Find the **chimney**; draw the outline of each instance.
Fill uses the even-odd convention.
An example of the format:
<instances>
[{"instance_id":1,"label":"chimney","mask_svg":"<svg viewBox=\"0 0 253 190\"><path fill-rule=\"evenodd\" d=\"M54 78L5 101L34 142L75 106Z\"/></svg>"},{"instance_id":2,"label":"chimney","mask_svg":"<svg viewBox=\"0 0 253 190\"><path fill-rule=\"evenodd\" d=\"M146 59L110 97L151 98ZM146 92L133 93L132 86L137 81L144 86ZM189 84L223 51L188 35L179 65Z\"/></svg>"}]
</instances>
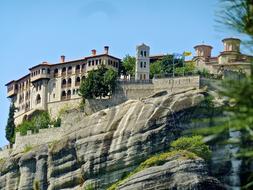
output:
<instances>
[{"instance_id":1,"label":"chimney","mask_svg":"<svg viewBox=\"0 0 253 190\"><path fill-rule=\"evenodd\" d=\"M65 56L63 55L59 58L61 59L61 63L64 63L65 61Z\"/></svg>"},{"instance_id":2,"label":"chimney","mask_svg":"<svg viewBox=\"0 0 253 190\"><path fill-rule=\"evenodd\" d=\"M104 53L107 54L109 53L109 46L104 46Z\"/></svg>"},{"instance_id":3,"label":"chimney","mask_svg":"<svg viewBox=\"0 0 253 190\"><path fill-rule=\"evenodd\" d=\"M93 49L90 51L92 52L92 56L95 56L96 55L96 51L97 50Z\"/></svg>"}]
</instances>

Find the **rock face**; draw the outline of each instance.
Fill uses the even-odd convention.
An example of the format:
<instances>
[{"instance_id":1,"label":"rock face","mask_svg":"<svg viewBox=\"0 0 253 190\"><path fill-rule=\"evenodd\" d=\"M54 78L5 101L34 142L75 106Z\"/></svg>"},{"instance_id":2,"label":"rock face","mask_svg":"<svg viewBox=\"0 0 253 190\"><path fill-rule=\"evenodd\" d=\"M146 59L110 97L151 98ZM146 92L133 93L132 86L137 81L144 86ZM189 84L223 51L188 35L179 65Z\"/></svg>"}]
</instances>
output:
<instances>
[{"instance_id":1,"label":"rock face","mask_svg":"<svg viewBox=\"0 0 253 190\"><path fill-rule=\"evenodd\" d=\"M175 94L159 93L153 96L140 100L130 100L118 106L106 109L89 116L84 117L82 113L74 113L66 115L62 128L65 132L61 140L34 147L30 151L26 150L22 152L14 150L12 155L9 159L0 161L0 189L13 190L13 189L28 190L38 186L40 190L79 189L84 189L84 186L90 183L94 184L95 189L104 189L127 173L131 171L141 162L153 154L166 150L170 142L178 137L183 128L179 126L180 118L187 114L183 110L193 107L203 100L203 96L199 90L192 90L194 89ZM183 166L186 168L196 167L191 174L193 178L186 183L194 185L190 189L195 189L198 178L193 175L201 177L198 172L198 163L189 164L186 160L183 165L178 168L179 171ZM150 176L155 175L152 171L158 170L160 168L154 168L145 172L150 172ZM162 167L166 170L173 165L169 162ZM174 181L176 185L185 181L181 179L178 181ZM186 173L178 173L187 179ZM127 188L127 184L131 184L130 180L122 189ZM204 184L207 178L202 180ZM177 169L174 168L175 174ZM192 175L195 170L196 174Z\"/></svg>"},{"instance_id":2,"label":"rock face","mask_svg":"<svg viewBox=\"0 0 253 190\"><path fill-rule=\"evenodd\" d=\"M123 184L119 186L118 190L144 190L142 189L148 190L157 189L155 190L167 189L190 190L188 189L201 190L205 189L212 190L223 190L225 189L217 179L208 176L207 168L203 160L199 158L197 159L189 159L183 158L179 155L171 158L164 164L160 166L151 167L139 172L128 179Z\"/></svg>"}]
</instances>

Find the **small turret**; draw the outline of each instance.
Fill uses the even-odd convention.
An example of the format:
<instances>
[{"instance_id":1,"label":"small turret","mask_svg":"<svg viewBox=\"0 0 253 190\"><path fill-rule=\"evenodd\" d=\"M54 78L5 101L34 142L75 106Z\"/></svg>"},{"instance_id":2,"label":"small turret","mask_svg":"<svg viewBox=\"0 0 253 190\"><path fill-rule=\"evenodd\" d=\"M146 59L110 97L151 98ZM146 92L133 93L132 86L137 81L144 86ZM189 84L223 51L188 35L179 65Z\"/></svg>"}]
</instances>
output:
<instances>
[{"instance_id":1,"label":"small turret","mask_svg":"<svg viewBox=\"0 0 253 190\"><path fill-rule=\"evenodd\" d=\"M240 52L240 46L241 40L236 38L226 38L222 40L224 47L224 52L232 52L230 51L236 52Z\"/></svg>"},{"instance_id":2,"label":"small turret","mask_svg":"<svg viewBox=\"0 0 253 190\"><path fill-rule=\"evenodd\" d=\"M194 47L196 56L199 57L210 58L211 56L211 52L213 47L209 45L204 45L204 44L202 45L198 45Z\"/></svg>"}]
</instances>

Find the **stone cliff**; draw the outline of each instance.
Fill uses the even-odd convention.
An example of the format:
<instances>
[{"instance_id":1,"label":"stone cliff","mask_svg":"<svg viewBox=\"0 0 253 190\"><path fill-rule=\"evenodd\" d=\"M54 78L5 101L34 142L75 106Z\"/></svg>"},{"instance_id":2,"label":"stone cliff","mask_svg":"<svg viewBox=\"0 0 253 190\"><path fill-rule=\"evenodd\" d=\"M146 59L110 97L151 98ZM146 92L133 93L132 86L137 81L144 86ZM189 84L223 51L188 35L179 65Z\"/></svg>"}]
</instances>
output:
<instances>
[{"instance_id":1,"label":"stone cliff","mask_svg":"<svg viewBox=\"0 0 253 190\"><path fill-rule=\"evenodd\" d=\"M74 112L67 114L60 130L64 130L59 139L36 146L27 148L23 150L14 150L9 158L0 160L0 189L12 190L13 189L26 190L35 189L48 190L69 189L85 189L90 183L97 189L105 189L111 184L115 182L138 166L143 161L153 154L167 150L170 142L176 139L184 129L185 124L180 126L180 119L187 114L186 110L197 105L203 100L204 96L200 90L189 89L184 91L173 94L162 92L141 100L130 100L120 105L100 111L89 116L84 116L84 114L79 112ZM215 189L220 186L219 182L213 178L209 178L205 167L202 160L186 160L183 162L174 162L171 160L162 166L145 170L134 176L119 189L130 189L129 187L134 184L137 189L140 189L140 179L143 179L148 173L149 180L162 176L160 179L166 178L168 184L174 180L175 184L183 183L191 189L203 189L201 185L195 184L208 184ZM178 186L174 186L170 184L170 188L184 189L185 185ZM178 174L171 178L173 172ZM163 173L162 170L167 171L168 175ZM166 189L164 186L159 189Z\"/></svg>"}]
</instances>

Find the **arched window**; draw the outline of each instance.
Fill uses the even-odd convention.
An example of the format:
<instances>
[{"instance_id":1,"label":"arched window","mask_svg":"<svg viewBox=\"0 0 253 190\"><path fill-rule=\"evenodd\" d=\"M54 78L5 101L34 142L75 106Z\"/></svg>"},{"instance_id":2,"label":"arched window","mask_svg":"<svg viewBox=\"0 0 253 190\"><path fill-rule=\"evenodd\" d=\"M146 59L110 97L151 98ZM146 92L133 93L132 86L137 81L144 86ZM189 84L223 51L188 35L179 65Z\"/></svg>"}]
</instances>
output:
<instances>
[{"instance_id":1,"label":"arched window","mask_svg":"<svg viewBox=\"0 0 253 190\"><path fill-rule=\"evenodd\" d=\"M54 71L54 77L58 77L58 70L57 67Z\"/></svg>"},{"instance_id":2,"label":"arched window","mask_svg":"<svg viewBox=\"0 0 253 190\"><path fill-rule=\"evenodd\" d=\"M62 88L65 88L66 86L66 79L63 79L62 82Z\"/></svg>"},{"instance_id":3,"label":"arched window","mask_svg":"<svg viewBox=\"0 0 253 190\"><path fill-rule=\"evenodd\" d=\"M82 72L85 72L85 64L83 64L82 67Z\"/></svg>"},{"instance_id":4,"label":"arched window","mask_svg":"<svg viewBox=\"0 0 253 190\"><path fill-rule=\"evenodd\" d=\"M75 83L76 86L79 86L81 81L80 77L77 77Z\"/></svg>"},{"instance_id":5,"label":"arched window","mask_svg":"<svg viewBox=\"0 0 253 190\"><path fill-rule=\"evenodd\" d=\"M79 74L80 72L80 65L77 65L75 71L76 74Z\"/></svg>"},{"instance_id":6,"label":"arched window","mask_svg":"<svg viewBox=\"0 0 253 190\"><path fill-rule=\"evenodd\" d=\"M36 97L36 104L40 104L41 102L41 97L39 93Z\"/></svg>"},{"instance_id":7,"label":"arched window","mask_svg":"<svg viewBox=\"0 0 253 190\"><path fill-rule=\"evenodd\" d=\"M64 91L62 91L61 96L61 100L66 100L66 92Z\"/></svg>"},{"instance_id":8,"label":"arched window","mask_svg":"<svg viewBox=\"0 0 253 190\"><path fill-rule=\"evenodd\" d=\"M74 89L72 94L75 95L76 91L75 89Z\"/></svg>"},{"instance_id":9,"label":"arched window","mask_svg":"<svg viewBox=\"0 0 253 190\"><path fill-rule=\"evenodd\" d=\"M67 82L67 86L70 87L71 87L71 86L72 81L70 77Z\"/></svg>"},{"instance_id":10,"label":"arched window","mask_svg":"<svg viewBox=\"0 0 253 190\"><path fill-rule=\"evenodd\" d=\"M144 68L146 68L146 62L144 62Z\"/></svg>"},{"instance_id":11,"label":"arched window","mask_svg":"<svg viewBox=\"0 0 253 190\"><path fill-rule=\"evenodd\" d=\"M66 74L66 68L64 66L62 69L62 75L65 76Z\"/></svg>"},{"instance_id":12,"label":"arched window","mask_svg":"<svg viewBox=\"0 0 253 190\"><path fill-rule=\"evenodd\" d=\"M143 62L140 62L140 68L144 67L143 66Z\"/></svg>"},{"instance_id":13,"label":"arched window","mask_svg":"<svg viewBox=\"0 0 253 190\"><path fill-rule=\"evenodd\" d=\"M69 66L68 69L67 73L70 74L72 74L72 66Z\"/></svg>"},{"instance_id":14,"label":"arched window","mask_svg":"<svg viewBox=\"0 0 253 190\"><path fill-rule=\"evenodd\" d=\"M68 90L67 93L67 99L71 99L71 90Z\"/></svg>"}]
</instances>

